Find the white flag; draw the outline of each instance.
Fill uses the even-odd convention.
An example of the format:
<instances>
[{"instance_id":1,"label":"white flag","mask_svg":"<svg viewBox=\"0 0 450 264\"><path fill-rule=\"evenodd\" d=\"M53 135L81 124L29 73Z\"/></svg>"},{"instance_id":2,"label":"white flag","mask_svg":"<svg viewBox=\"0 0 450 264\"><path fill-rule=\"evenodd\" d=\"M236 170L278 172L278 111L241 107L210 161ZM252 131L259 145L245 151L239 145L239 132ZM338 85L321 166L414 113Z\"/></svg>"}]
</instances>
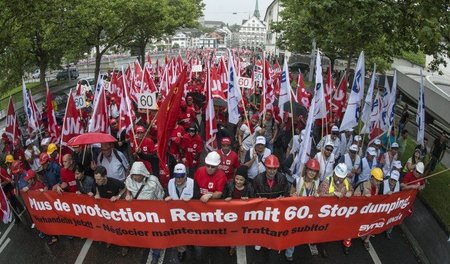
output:
<instances>
[{"instance_id":1,"label":"white flag","mask_svg":"<svg viewBox=\"0 0 450 264\"><path fill-rule=\"evenodd\" d=\"M390 95L388 111L387 116L388 116L388 120L389 130L388 130L389 132L392 127L394 118L394 112L396 99L397 81L397 75L395 70L394 73L392 88Z\"/></svg>"},{"instance_id":2,"label":"white flag","mask_svg":"<svg viewBox=\"0 0 450 264\"><path fill-rule=\"evenodd\" d=\"M239 120L239 111L238 104L241 99L241 93L237 78L237 76L233 61L234 61L231 51L229 49L228 68L229 75L228 88L228 97L227 101L228 111L228 122L233 124L237 124Z\"/></svg>"},{"instance_id":3,"label":"white flag","mask_svg":"<svg viewBox=\"0 0 450 264\"><path fill-rule=\"evenodd\" d=\"M417 112L416 119L416 123L418 127L417 139L417 143L422 145L424 144L425 116L425 108L424 87L424 83L423 79L422 70L420 72L421 78L420 83L419 98Z\"/></svg>"},{"instance_id":4,"label":"white flag","mask_svg":"<svg viewBox=\"0 0 450 264\"><path fill-rule=\"evenodd\" d=\"M315 105L314 120L318 119L325 118L327 113L326 110L323 81L322 70L320 54L319 49L317 50L316 63L316 68L315 89L315 96L314 94Z\"/></svg>"},{"instance_id":5,"label":"white flag","mask_svg":"<svg viewBox=\"0 0 450 264\"><path fill-rule=\"evenodd\" d=\"M22 89L24 104L24 108L26 115L27 119L28 127L33 130L37 130L39 129L37 124L38 124L36 119L34 118L36 117L33 109L32 103L29 96L28 91L25 84L24 80L22 79Z\"/></svg>"},{"instance_id":6,"label":"white flag","mask_svg":"<svg viewBox=\"0 0 450 264\"><path fill-rule=\"evenodd\" d=\"M382 97L382 101L381 120L381 127L383 131L387 131L389 128L388 116L388 112L390 101L390 88L387 76L385 76L384 90L381 96Z\"/></svg>"},{"instance_id":7,"label":"white flag","mask_svg":"<svg viewBox=\"0 0 450 264\"><path fill-rule=\"evenodd\" d=\"M360 113L361 101L363 97L364 91L364 78L365 74L364 63L364 52L362 51L359 56L352 86L351 92L345 113L341 124L340 131L344 131L351 128L357 126L360 118Z\"/></svg>"},{"instance_id":8,"label":"white flag","mask_svg":"<svg viewBox=\"0 0 450 264\"><path fill-rule=\"evenodd\" d=\"M285 57L282 74L281 75L280 93L278 102L279 110L280 108L279 115L282 120L284 116L284 104L292 101L291 96L292 89L290 84L288 68L287 62L287 58Z\"/></svg>"},{"instance_id":9,"label":"white flag","mask_svg":"<svg viewBox=\"0 0 450 264\"><path fill-rule=\"evenodd\" d=\"M363 110L361 115L361 119L364 123L364 126L360 133L361 134L366 134L370 132L370 118L372 110L373 98L373 92L375 84L376 76L376 65L374 65L374 69L372 75L371 81L368 89L364 103Z\"/></svg>"}]
</instances>

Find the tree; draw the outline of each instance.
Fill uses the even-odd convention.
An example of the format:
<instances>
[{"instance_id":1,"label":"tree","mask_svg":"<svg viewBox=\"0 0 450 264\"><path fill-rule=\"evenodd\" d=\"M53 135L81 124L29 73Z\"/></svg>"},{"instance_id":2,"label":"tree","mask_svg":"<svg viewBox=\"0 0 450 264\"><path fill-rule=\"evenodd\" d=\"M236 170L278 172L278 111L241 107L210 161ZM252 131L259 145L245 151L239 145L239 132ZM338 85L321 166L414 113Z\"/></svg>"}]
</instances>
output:
<instances>
[{"instance_id":1,"label":"tree","mask_svg":"<svg viewBox=\"0 0 450 264\"><path fill-rule=\"evenodd\" d=\"M281 44L294 51L310 52L312 39L316 39L317 45L333 62L335 58L346 58L349 66L351 61L358 55L360 51L364 49L367 60L381 60L391 61L394 54L399 54L404 45L405 37L400 35L399 23L397 18L400 12L395 0L342 1L326 0L322 1L306 0L281 0L285 8L281 13L282 21L273 25L275 30L281 33Z\"/></svg>"},{"instance_id":2,"label":"tree","mask_svg":"<svg viewBox=\"0 0 450 264\"><path fill-rule=\"evenodd\" d=\"M197 26L197 19L202 15L203 2L196 0L185 0L181 1L167 0L156 0L154 1L143 1L135 8L137 9L133 17L134 23L134 29L132 41L129 45L136 47L139 51L139 56L141 60L141 65L143 66L145 62L145 51L147 46L151 40L160 38L164 35L170 35L174 33L177 28L184 27Z\"/></svg>"}]
</instances>

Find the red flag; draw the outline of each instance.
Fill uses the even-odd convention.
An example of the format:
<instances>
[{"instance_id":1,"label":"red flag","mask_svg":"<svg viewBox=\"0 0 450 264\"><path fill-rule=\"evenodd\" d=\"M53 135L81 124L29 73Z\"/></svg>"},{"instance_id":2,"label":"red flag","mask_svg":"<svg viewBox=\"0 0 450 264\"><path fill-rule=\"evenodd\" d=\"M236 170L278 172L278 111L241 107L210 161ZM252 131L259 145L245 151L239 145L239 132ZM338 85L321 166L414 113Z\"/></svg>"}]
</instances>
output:
<instances>
[{"instance_id":1,"label":"red flag","mask_svg":"<svg viewBox=\"0 0 450 264\"><path fill-rule=\"evenodd\" d=\"M275 95L274 91L273 82L271 71L272 71L270 67L269 63L266 59L264 63L263 78L263 89L261 98L260 109L260 113L264 113L267 109L272 109L273 107L273 103L275 99Z\"/></svg>"},{"instance_id":2,"label":"red flag","mask_svg":"<svg viewBox=\"0 0 450 264\"><path fill-rule=\"evenodd\" d=\"M13 139L19 138L21 134L19 128L15 111L11 95L9 101L8 106L8 110L6 118L6 124L5 133Z\"/></svg>"},{"instance_id":3,"label":"red flag","mask_svg":"<svg viewBox=\"0 0 450 264\"><path fill-rule=\"evenodd\" d=\"M4 224L6 224L12 221L12 214L11 209L8 202L7 198L3 190L3 188L0 188L0 217L2 220Z\"/></svg>"},{"instance_id":4,"label":"red flag","mask_svg":"<svg viewBox=\"0 0 450 264\"><path fill-rule=\"evenodd\" d=\"M121 99L119 113L119 133L121 133L125 128L127 134L129 138L134 140L135 142L136 140L134 135L133 126L133 122L136 118L136 117L128 92L129 89L125 88L123 90L121 97ZM122 79L124 87L126 86L125 80L123 79ZM136 142L133 143L136 144Z\"/></svg>"},{"instance_id":5,"label":"red flag","mask_svg":"<svg viewBox=\"0 0 450 264\"><path fill-rule=\"evenodd\" d=\"M52 142L58 142L61 135L61 133L60 129L57 124L55 113L52 102L52 95L49 88L47 83L46 91L46 95L47 125L47 131L52 139Z\"/></svg>"},{"instance_id":6,"label":"red flag","mask_svg":"<svg viewBox=\"0 0 450 264\"><path fill-rule=\"evenodd\" d=\"M159 164L161 164L160 169L164 171L163 175L169 176L167 171L167 166L163 166L167 163L167 151L169 138L175 126L180 113L180 106L184 91L184 87L187 82L187 67L185 67L182 72L178 78L176 83L172 86L168 94L165 98L160 107L156 117L156 122L158 130L157 133L157 137L158 147L157 152L159 159ZM162 184L166 182L168 178L161 179L160 176L160 180Z\"/></svg>"},{"instance_id":7,"label":"red flag","mask_svg":"<svg viewBox=\"0 0 450 264\"><path fill-rule=\"evenodd\" d=\"M336 120L340 121L342 118L347 102L347 76L345 73L339 84L338 88L334 94L332 100L332 108L333 116L334 116Z\"/></svg>"},{"instance_id":8,"label":"red flag","mask_svg":"<svg viewBox=\"0 0 450 264\"><path fill-rule=\"evenodd\" d=\"M224 94L217 70L216 68L209 68L208 71L207 76L207 80L205 83L205 88L207 93L208 93L208 89L211 89L211 94L213 98L218 98L227 101L227 96ZM206 87L208 82L210 87Z\"/></svg>"},{"instance_id":9,"label":"red flag","mask_svg":"<svg viewBox=\"0 0 450 264\"><path fill-rule=\"evenodd\" d=\"M217 131L217 123L216 121L213 101L213 97L210 68L208 64L207 75L207 79L205 83L205 87L207 92L207 105L205 113L205 121L206 125L205 134L206 140L205 147L208 152L213 151L217 149L216 135Z\"/></svg>"},{"instance_id":10,"label":"red flag","mask_svg":"<svg viewBox=\"0 0 450 264\"><path fill-rule=\"evenodd\" d=\"M70 139L74 137L83 133L84 131L82 123L80 118L79 112L76 108L75 103L73 96L73 95L70 91L63 122L61 141L61 145L66 145Z\"/></svg>"},{"instance_id":11,"label":"red flag","mask_svg":"<svg viewBox=\"0 0 450 264\"><path fill-rule=\"evenodd\" d=\"M109 133L110 129L109 125L109 121L107 109L106 104L105 91L104 86L101 86L98 98L93 108L92 116L89 122L88 132L92 132Z\"/></svg>"},{"instance_id":12,"label":"red flag","mask_svg":"<svg viewBox=\"0 0 450 264\"><path fill-rule=\"evenodd\" d=\"M144 73L142 85L141 89L141 93L148 92L154 93L157 92L157 89L152 77L150 76L152 75L150 70L147 69L149 68L145 68Z\"/></svg>"},{"instance_id":13,"label":"red flag","mask_svg":"<svg viewBox=\"0 0 450 264\"><path fill-rule=\"evenodd\" d=\"M310 104L311 100L311 94L307 92L305 88L305 84L301 72L299 72L297 84L296 97L297 102L304 106L305 106L305 108L309 109Z\"/></svg>"}]
</instances>

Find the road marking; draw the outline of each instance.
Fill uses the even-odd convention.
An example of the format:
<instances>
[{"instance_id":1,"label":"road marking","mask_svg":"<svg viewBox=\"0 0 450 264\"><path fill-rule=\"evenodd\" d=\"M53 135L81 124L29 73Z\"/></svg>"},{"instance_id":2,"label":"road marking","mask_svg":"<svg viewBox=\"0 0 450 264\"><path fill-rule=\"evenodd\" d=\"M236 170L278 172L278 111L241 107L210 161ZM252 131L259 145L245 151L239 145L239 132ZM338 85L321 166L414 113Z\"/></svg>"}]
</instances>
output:
<instances>
[{"instance_id":1,"label":"road marking","mask_svg":"<svg viewBox=\"0 0 450 264\"><path fill-rule=\"evenodd\" d=\"M86 239L86 240L75 262L75 264L82 264L88 252L90 247L91 247L93 241L90 239Z\"/></svg>"},{"instance_id":2,"label":"road marking","mask_svg":"<svg viewBox=\"0 0 450 264\"><path fill-rule=\"evenodd\" d=\"M237 246L236 248L237 264L247 264L246 251L246 247L244 246Z\"/></svg>"},{"instance_id":3,"label":"road marking","mask_svg":"<svg viewBox=\"0 0 450 264\"><path fill-rule=\"evenodd\" d=\"M4 244L0 247L0 255L2 253L5 248L11 240L12 239L8 238L7 239Z\"/></svg>"},{"instance_id":4,"label":"road marking","mask_svg":"<svg viewBox=\"0 0 450 264\"><path fill-rule=\"evenodd\" d=\"M370 245L369 252L369 253L374 263L375 264L382 264L382 263L377 254L373 246L369 240L369 247Z\"/></svg>"},{"instance_id":5,"label":"road marking","mask_svg":"<svg viewBox=\"0 0 450 264\"><path fill-rule=\"evenodd\" d=\"M7 229L3 235L0 239L0 245L2 244L8 234L11 230L14 225L14 222L12 222Z\"/></svg>"},{"instance_id":6,"label":"road marking","mask_svg":"<svg viewBox=\"0 0 450 264\"><path fill-rule=\"evenodd\" d=\"M164 260L165 254L165 250L161 250L160 254L160 258L159 259L158 264L162 264ZM151 250L150 248L149 253L146 264L150 264L153 259L152 256L152 248Z\"/></svg>"}]
</instances>

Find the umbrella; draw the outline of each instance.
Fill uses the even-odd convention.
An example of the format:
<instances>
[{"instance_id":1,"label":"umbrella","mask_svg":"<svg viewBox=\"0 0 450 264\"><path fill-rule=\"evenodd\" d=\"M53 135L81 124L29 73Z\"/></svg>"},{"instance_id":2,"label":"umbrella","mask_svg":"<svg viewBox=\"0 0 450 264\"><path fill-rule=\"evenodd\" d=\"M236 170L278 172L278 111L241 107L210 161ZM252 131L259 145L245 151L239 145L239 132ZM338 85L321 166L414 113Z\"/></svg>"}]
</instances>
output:
<instances>
[{"instance_id":1,"label":"umbrella","mask_svg":"<svg viewBox=\"0 0 450 264\"><path fill-rule=\"evenodd\" d=\"M112 135L104 133L91 132L89 133L82 134L73 138L69 140L68 145L70 146L85 145L99 143L108 143L115 142L118 140L112 136Z\"/></svg>"},{"instance_id":2,"label":"umbrella","mask_svg":"<svg viewBox=\"0 0 450 264\"><path fill-rule=\"evenodd\" d=\"M303 116L307 116L307 109L303 106L298 103L293 101L292 104L293 116L296 117L301 115ZM283 110L289 112L290 114L291 110L290 102L286 102L283 106Z\"/></svg>"},{"instance_id":3,"label":"umbrella","mask_svg":"<svg viewBox=\"0 0 450 264\"><path fill-rule=\"evenodd\" d=\"M220 98L216 97L214 97L213 100L213 104L216 106L227 106L227 101L224 100Z\"/></svg>"}]
</instances>

